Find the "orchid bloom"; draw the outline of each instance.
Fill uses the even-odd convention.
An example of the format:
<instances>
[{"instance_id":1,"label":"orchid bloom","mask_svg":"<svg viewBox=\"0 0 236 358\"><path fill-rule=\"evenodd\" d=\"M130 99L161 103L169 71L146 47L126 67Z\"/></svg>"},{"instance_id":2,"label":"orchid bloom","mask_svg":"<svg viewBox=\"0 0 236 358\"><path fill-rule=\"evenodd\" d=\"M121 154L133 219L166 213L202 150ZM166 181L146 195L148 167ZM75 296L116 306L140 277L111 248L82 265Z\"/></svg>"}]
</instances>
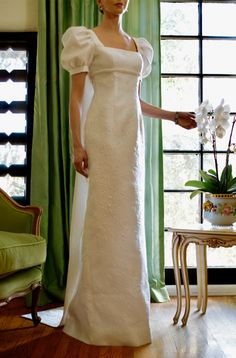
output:
<instances>
[{"instance_id":1,"label":"orchid bloom","mask_svg":"<svg viewBox=\"0 0 236 358\"><path fill-rule=\"evenodd\" d=\"M214 111L212 106L208 100L204 101L195 112L196 112L196 122L200 137L200 143L205 145L208 141L212 142L212 135L222 139L225 136L227 128L229 127L230 109L229 105L224 105L224 99L223 98L219 104Z\"/></svg>"},{"instance_id":2,"label":"orchid bloom","mask_svg":"<svg viewBox=\"0 0 236 358\"><path fill-rule=\"evenodd\" d=\"M236 153L236 143L233 143L232 145L231 143L230 150L232 153Z\"/></svg>"},{"instance_id":3,"label":"orchid bloom","mask_svg":"<svg viewBox=\"0 0 236 358\"><path fill-rule=\"evenodd\" d=\"M216 134L217 137L222 138L223 138L226 133L227 128L229 127L230 109L229 105L224 105L224 99L222 99L221 102L216 108L214 112L214 118L216 126L215 130Z\"/></svg>"}]
</instances>

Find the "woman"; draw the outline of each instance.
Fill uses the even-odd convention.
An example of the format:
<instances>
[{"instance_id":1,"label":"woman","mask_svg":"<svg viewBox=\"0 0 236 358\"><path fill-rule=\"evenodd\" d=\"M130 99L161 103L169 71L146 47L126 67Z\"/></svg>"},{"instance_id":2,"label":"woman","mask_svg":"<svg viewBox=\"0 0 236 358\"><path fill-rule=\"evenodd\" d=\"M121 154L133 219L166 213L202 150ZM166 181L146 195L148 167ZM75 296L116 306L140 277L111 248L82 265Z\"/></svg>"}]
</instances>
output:
<instances>
[{"instance_id":1,"label":"woman","mask_svg":"<svg viewBox=\"0 0 236 358\"><path fill-rule=\"evenodd\" d=\"M84 27L70 27L63 36L62 66L71 73L70 118L73 147L73 161L77 172L71 228L70 257L63 322L66 333L88 344L122 346L140 346L151 342L149 322L149 306L150 302L146 263L144 223L144 138L142 114L155 118L163 118L177 123L184 128L190 129L195 127L194 115L190 113L166 111L146 103L139 99L139 81L150 73L153 54L152 46L143 38L134 39L122 30L122 17L128 7L129 0L97 0L99 8L104 15L102 23L97 27L91 30Z\"/></svg>"}]
</instances>

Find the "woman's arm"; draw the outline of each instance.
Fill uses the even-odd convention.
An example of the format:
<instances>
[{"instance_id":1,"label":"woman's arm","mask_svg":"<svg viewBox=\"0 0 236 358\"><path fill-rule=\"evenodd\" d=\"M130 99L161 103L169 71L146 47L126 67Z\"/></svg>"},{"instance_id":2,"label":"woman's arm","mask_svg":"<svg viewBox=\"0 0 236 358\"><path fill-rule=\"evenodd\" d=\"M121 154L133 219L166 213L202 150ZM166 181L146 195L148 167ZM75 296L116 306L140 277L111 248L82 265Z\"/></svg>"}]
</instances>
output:
<instances>
[{"instance_id":1,"label":"woman's arm","mask_svg":"<svg viewBox=\"0 0 236 358\"><path fill-rule=\"evenodd\" d=\"M84 92L85 83L87 72L82 72L84 73L80 73L72 75L71 79L70 102L69 107L70 119L70 123L72 138L73 156L73 160L74 166L77 172L78 172L88 178L88 159L87 154L83 147L81 143L81 114L82 104Z\"/></svg>"},{"instance_id":2,"label":"woman's arm","mask_svg":"<svg viewBox=\"0 0 236 358\"><path fill-rule=\"evenodd\" d=\"M195 114L191 112L176 112L164 110L160 108L147 103L140 99L141 108L144 115L154 118L158 118L172 121L184 128L187 129L191 129L196 127L196 123L194 119L195 118Z\"/></svg>"}]
</instances>

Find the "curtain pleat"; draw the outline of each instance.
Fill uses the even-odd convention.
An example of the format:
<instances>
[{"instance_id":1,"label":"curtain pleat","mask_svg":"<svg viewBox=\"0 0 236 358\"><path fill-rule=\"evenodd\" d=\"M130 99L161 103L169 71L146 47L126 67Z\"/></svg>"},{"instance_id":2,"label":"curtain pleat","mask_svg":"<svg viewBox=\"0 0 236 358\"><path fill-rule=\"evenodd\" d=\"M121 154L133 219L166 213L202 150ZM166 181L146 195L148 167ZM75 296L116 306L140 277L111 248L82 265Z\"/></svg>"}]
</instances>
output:
<instances>
[{"instance_id":1,"label":"curtain pleat","mask_svg":"<svg viewBox=\"0 0 236 358\"><path fill-rule=\"evenodd\" d=\"M69 232L74 182L74 172L70 158L70 135L68 113L69 89L69 76L60 66L61 40L62 35L69 26L76 26L83 25L91 28L95 26L101 17L98 11L96 2L92 0L38 0L38 46L35 101L33 145L32 152L32 165L31 202L40 206L44 209L40 234L47 239L47 260L44 268L43 285L43 291L40 304L64 299L68 261ZM161 302L169 299L165 288L164 279L163 184L161 122L145 118L146 152L146 190L145 209L148 269L152 300ZM143 82L142 89L143 98L155 104L160 105L160 64L159 1L151 0L147 1L136 0L130 2L129 12L125 16L125 28L130 34L147 38L153 45L155 52L155 58L152 76Z\"/></svg>"}]
</instances>

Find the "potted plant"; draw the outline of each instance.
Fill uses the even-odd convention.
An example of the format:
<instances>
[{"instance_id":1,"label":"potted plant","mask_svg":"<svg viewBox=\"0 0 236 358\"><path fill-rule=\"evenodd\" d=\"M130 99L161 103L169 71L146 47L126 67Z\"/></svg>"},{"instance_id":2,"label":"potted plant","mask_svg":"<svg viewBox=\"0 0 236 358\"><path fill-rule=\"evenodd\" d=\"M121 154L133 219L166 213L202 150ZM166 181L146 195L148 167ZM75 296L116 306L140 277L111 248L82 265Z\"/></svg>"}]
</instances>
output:
<instances>
[{"instance_id":1,"label":"potted plant","mask_svg":"<svg viewBox=\"0 0 236 358\"><path fill-rule=\"evenodd\" d=\"M210 141L212 144L215 168L207 171L201 170L199 172L202 180L191 180L186 182L185 185L197 188L191 193L190 198L192 198L201 193L205 193L205 201L203 205L204 215L205 219L215 225L232 225L236 220L236 178L233 174L232 164L230 164L230 154L236 152L236 143L233 143L233 133L236 121L236 117L233 118L230 131L226 155L225 166L220 174L219 171L217 153L217 138L224 138L227 129L230 125L230 109L228 105L224 105L224 100L222 100L220 104L213 110L212 105L207 101L203 102L196 111L196 117L197 127L199 132L200 142L203 145Z\"/></svg>"}]
</instances>

